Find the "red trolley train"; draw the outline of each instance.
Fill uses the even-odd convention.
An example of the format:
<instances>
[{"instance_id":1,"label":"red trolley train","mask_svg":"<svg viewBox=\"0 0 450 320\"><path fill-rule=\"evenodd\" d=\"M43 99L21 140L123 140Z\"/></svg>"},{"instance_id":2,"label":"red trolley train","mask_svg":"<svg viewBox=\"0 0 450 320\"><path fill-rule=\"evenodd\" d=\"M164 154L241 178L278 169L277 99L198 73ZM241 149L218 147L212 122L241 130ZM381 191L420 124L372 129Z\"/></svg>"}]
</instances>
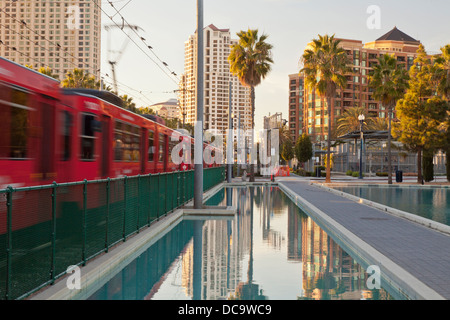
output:
<instances>
[{"instance_id":1,"label":"red trolley train","mask_svg":"<svg viewBox=\"0 0 450 320\"><path fill-rule=\"evenodd\" d=\"M61 89L58 81L0 57L0 118L2 122L0 129L0 190L9 186L16 187L50 184L54 181L58 183L129 176L189 169L193 168L193 161L185 161L182 166L174 163L171 156L172 149L179 142L171 140L172 134L176 131L165 126L160 119L138 115L121 107L121 99L109 92L84 89ZM193 138L189 137L190 143L193 147Z\"/></svg>"}]
</instances>

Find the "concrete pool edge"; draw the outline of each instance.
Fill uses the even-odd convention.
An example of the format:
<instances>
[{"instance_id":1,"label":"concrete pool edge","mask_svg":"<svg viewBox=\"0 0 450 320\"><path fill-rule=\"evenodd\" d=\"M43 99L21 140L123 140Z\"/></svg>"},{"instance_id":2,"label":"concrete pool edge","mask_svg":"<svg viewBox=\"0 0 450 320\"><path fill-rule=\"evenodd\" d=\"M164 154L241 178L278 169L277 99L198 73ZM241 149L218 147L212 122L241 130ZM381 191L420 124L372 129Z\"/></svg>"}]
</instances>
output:
<instances>
[{"instance_id":1,"label":"concrete pool edge","mask_svg":"<svg viewBox=\"0 0 450 320\"><path fill-rule=\"evenodd\" d=\"M62 277L54 284L45 288L28 298L28 300L86 300L126 266L135 259L153 244L164 236L186 217L194 219L198 216L195 211L189 209L179 208L165 216L137 234L131 237L108 252L99 256L80 269L81 279L81 289L69 289L67 283L69 279L70 275L66 275ZM224 183L221 183L205 192L203 198L204 203L223 188ZM199 210L201 216L208 214L215 215L220 214L220 210L212 210L209 206L205 210ZM232 207L222 208L225 218L229 217L236 209ZM186 204L187 207L192 206L192 201Z\"/></svg>"},{"instance_id":2,"label":"concrete pool edge","mask_svg":"<svg viewBox=\"0 0 450 320\"><path fill-rule=\"evenodd\" d=\"M311 185L317 186L332 193L346 198L355 202L361 203L380 210L395 216L406 219L447 235L450 235L450 226L422 217L418 215L407 212L394 208L388 206L347 193L346 192L334 189L333 186L342 186L340 185L335 185L331 184L330 187L324 185L319 183L311 183ZM351 186L364 187L368 187L372 185L353 185ZM417 188L415 187L409 187L412 188Z\"/></svg>"},{"instance_id":3,"label":"concrete pool edge","mask_svg":"<svg viewBox=\"0 0 450 320\"><path fill-rule=\"evenodd\" d=\"M361 260L366 262L366 266L376 264L382 271L382 279L388 283L390 287L412 299L433 300L446 300L442 296L401 267L385 256L380 252L352 233L340 224L305 199L300 196L288 187L282 183L278 183L280 188L298 207L312 215L322 227L327 225L326 232L330 235L344 243L351 249L351 253L358 256Z\"/></svg>"}]
</instances>

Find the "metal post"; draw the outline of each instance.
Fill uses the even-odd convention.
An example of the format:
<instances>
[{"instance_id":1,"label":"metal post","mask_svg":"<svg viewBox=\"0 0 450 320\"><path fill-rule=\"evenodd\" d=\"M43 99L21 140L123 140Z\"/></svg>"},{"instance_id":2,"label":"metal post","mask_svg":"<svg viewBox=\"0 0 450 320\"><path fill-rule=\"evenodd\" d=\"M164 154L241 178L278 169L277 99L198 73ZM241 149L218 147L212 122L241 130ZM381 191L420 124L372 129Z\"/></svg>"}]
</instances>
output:
<instances>
[{"instance_id":1,"label":"metal post","mask_svg":"<svg viewBox=\"0 0 450 320\"><path fill-rule=\"evenodd\" d=\"M86 225L87 205L87 181L85 178L83 186L83 203L82 224L82 254L83 266L87 265L86 264L87 259L86 254L86 240L87 234Z\"/></svg>"},{"instance_id":2,"label":"metal post","mask_svg":"<svg viewBox=\"0 0 450 320\"><path fill-rule=\"evenodd\" d=\"M360 122L360 141L361 139L360 148L360 156L359 175L359 179L363 179L362 165L363 163L363 125L365 118L365 117L362 113L358 118Z\"/></svg>"},{"instance_id":3,"label":"metal post","mask_svg":"<svg viewBox=\"0 0 450 320\"><path fill-rule=\"evenodd\" d=\"M238 154L240 154L241 150L240 151L241 144L240 146L241 140L241 113L239 112L238 124L237 141ZM237 170L237 176L240 177L240 164L239 157L238 155Z\"/></svg>"},{"instance_id":4,"label":"metal post","mask_svg":"<svg viewBox=\"0 0 450 320\"><path fill-rule=\"evenodd\" d=\"M52 251L51 272L51 283L54 284L55 278L55 274L56 252L56 203L57 183L53 181L52 188L52 240Z\"/></svg>"},{"instance_id":5,"label":"metal post","mask_svg":"<svg viewBox=\"0 0 450 320\"><path fill-rule=\"evenodd\" d=\"M123 219L123 242L126 242L126 226L127 208L127 181L128 177L126 175L124 178L124 200Z\"/></svg>"},{"instance_id":6,"label":"metal post","mask_svg":"<svg viewBox=\"0 0 450 320\"><path fill-rule=\"evenodd\" d=\"M6 202L7 208L7 230L6 253L6 286L5 299L8 300L10 299L12 283L11 279L12 271L12 221L13 189L10 185L7 188L7 204Z\"/></svg>"},{"instance_id":7,"label":"metal post","mask_svg":"<svg viewBox=\"0 0 450 320\"><path fill-rule=\"evenodd\" d=\"M108 252L109 250L109 244L108 239L109 227L110 207L110 184L111 180L108 176L106 186L106 199L107 209L106 213L105 234L105 252Z\"/></svg>"},{"instance_id":8,"label":"metal post","mask_svg":"<svg viewBox=\"0 0 450 320\"><path fill-rule=\"evenodd\" d=\"M195 126L194 164L194 209L201 209L203 206L203 114L204 94L203 90L204 84L204 47L203 40L204 36L203 29L203 0L197 0L197 100L197 122Z\"/></svg>"},{"instance_id":9,"label":"metal post","mask_svg":"<svg viewBox=\"0 0 450 320\"><path fill-rule=\"evenodd\" d=\"M232 83L230 80L229 85L229 104L228 119L229 123L228 130L229 128L227 143L227 182L230 183L232 182L232 174L234 158L233 145L233 127L232 106L232 101L231 103L232 95Z\"/></svg>"}]
</instances>

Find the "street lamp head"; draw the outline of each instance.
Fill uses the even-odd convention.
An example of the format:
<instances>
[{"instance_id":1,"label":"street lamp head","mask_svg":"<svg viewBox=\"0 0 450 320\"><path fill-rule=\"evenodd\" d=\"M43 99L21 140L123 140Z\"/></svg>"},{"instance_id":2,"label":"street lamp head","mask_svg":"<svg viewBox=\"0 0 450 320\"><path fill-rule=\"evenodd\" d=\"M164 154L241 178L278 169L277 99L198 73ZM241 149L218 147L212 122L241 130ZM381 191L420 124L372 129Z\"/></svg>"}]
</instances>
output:
<instances>
[{"instance_id":1,"label":"street lamp head","mask_svg":"<svg viewBox=\"0 0 450 320\"><path fill-rule=\"evenodd\" d=\"M358 119L360 120L358 121L364 121L365 119L365 118L364 114L360 114L362 115L359 115Z\"/></svg>"}]
</instances>

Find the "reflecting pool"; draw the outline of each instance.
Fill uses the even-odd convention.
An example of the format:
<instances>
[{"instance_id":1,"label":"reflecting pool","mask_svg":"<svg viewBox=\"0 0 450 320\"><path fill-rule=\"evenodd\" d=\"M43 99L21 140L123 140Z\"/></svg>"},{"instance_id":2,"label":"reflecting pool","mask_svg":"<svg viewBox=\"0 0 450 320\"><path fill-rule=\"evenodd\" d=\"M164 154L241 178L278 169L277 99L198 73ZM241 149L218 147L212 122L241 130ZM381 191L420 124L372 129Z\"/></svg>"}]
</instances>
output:
<instances>
[{"instance_id":1,"label":"reflecting pool","mask_svg":"<svg viewBox=\"0 0 450 320\"><path fill-rule=\"evenodd\" d=\"M369 290L367 285L370 275L313 221L310 217L303 212L278 188L266 186L259 187L231 188L222 190L208 201L207 205L228 205L232 204L239 209L236 217L229 219L193 220L184 220L89 298L93 300L239 300L307 300L311 299L322 300L334 299L339 300L385 300L394 299L385 289Z\"/></svg>"},{"instance_id":2,"label":"reflecting pool","mask_svg":"<svg viewBox=\"0 0 450 320\"><path fill-rule=\"evenodd\" d=\"M443 224L450 225L450 188L404 187L397 187L355 186L347 187L335 187L334 189L375 202L429 219Z\"/></svg>"}]
</instances>

